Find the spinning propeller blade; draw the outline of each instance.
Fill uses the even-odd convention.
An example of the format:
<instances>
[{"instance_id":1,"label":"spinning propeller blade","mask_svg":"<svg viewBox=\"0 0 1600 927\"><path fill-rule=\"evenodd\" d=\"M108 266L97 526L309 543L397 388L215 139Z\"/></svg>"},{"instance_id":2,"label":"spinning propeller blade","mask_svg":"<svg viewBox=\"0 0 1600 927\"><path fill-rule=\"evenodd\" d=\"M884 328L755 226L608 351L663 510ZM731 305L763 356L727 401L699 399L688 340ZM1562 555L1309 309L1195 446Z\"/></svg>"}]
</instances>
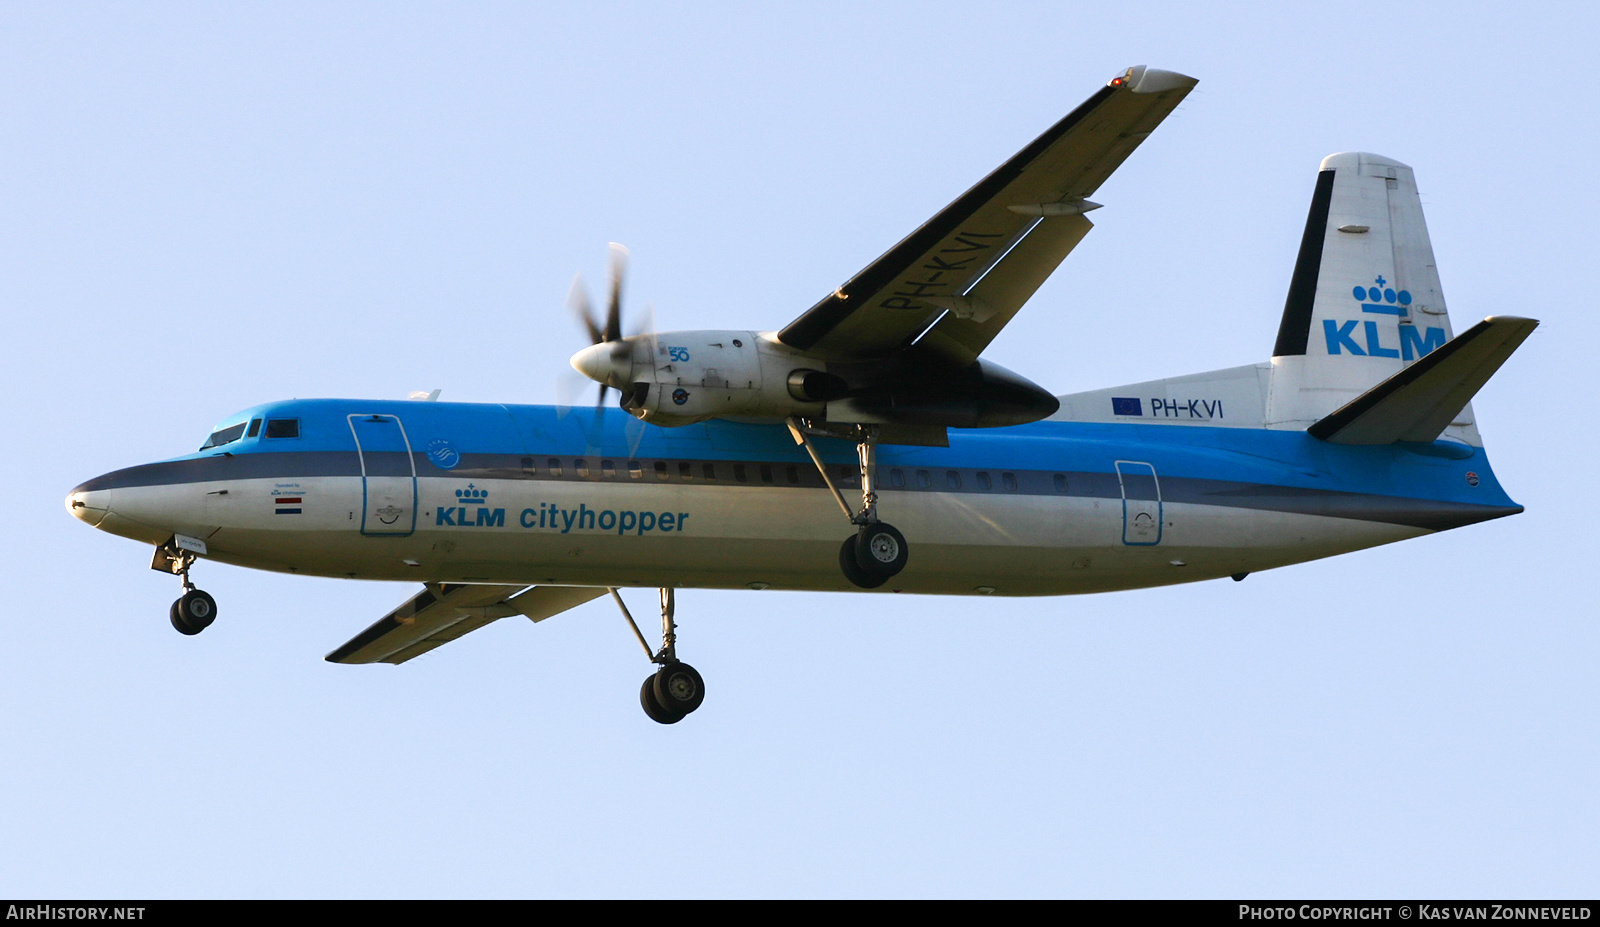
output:
<instances>
[{"instance_id":1,"label":"spinning propeller blade","mask_svg":"<svg viewBox=\"0 0 1600 927\"><path fill-rule=\"evenodd\" d=\"M605 366L605 359L588 352L590 360L580 367L584 373L600 383L593 419L587 429L591 446L599 447L604 427L604 406L607 390L614 387L620 390L622 407L631 412L624 428L630 456L636 453L644 434L645 423L632 414L629 405L632 383L625 382L634 354L634 340L625 340L623 330L622 292L630 253L623 245L614 242L609 245L609 284L604 319L597 318L580 275L575 275L568 297L568 308L578 319L593 346L607 346L611 366ZM656 343L653 307L647 307L645 314L632 329L628 339L644 338L651 364L655 361ZM576 390L563 383L558 383L562 418L576 405Z\"/></svg>"}]
</instances>

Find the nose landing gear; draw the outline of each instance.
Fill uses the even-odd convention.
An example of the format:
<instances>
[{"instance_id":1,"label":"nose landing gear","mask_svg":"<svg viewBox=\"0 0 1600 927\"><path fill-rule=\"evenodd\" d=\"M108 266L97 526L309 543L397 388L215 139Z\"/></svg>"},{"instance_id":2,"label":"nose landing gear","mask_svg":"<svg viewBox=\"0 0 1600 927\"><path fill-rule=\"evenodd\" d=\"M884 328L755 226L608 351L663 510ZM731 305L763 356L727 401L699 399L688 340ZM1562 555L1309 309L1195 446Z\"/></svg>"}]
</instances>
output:
<instances>
[{"instance_id":1,"label":"nose landing gear","mask_svg":"<svg viewBox=\"0 0 1600 927\"><path fill-rule=\"evenodd\" d=\"M217 609L215 601L207 592L191 587L186 587L186 592L171 605L170 612L170 620L174 628L181 633L191 636L200 633L214 621Z\"/></svg>"},{"instance_id":2,"label":"nose landing gear","mask_svg":"<svg viewBox=\"0 0 1600 927\"><path fill-rule=\"evenodd\" d=\"M196 559L196 554L192 551L179 546L175 539L157 548L152 563L152 569L172 573L181 577L184 592L170 607L169 616L172 626L181 633L188 636L199 634L214 622L217 612L217 603L211 595L195 587L189 576L189 571Z\"/></svg>"},{"instance_id":3,"label":"nose landing gear","mask_svg":"<svg viewBox=\"0 0 1600 927\"><path fill-rule=\"evenodd\" d=\"M640 703L648 717L660 724L674 724L700 707L704 697L704 682L699 673L691 666L678 660L675 654L675 597L673 588L660 588L663 644L659 650L652 653L638 627L616 589L611 587L610 592L651 661L661 665L658 670L644 680L640 692Z\"/></svg>"}]
</instances>

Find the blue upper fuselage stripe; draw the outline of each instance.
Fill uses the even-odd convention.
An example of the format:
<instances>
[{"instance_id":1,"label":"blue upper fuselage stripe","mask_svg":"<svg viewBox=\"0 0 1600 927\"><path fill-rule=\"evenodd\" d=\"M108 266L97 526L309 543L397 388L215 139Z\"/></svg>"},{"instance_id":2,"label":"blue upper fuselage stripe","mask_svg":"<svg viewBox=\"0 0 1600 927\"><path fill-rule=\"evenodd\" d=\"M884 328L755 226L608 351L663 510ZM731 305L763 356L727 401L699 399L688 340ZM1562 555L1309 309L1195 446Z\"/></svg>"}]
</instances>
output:
<instances>
[{"instance_id":1,"label":"blue upper fuselage stripe","mask_svg":"<svg viewBox=\"0 0 1600 927\"><path fill-rule=\"evenodd\" d=\"M1276 485L1190 478L1170 474L1159 477L1161 501L1357 519L1441 530L1520 512L1520 507L1465 503ZM115 471L81 485L76 491L259 478L361 476L354 451L245 455L168 461ZM990 470L1014 474L1019 484L1017 490L977 489L971 469L962 473L962 493L999 496L1015 495L1116 500L1122 496L1117 474L1069 471ZM560 478L518 466L516 461L477 454L452 471L429 473L419 458L419 474L469 480L521 480L546 483L586 483L607 485L614 489L661 484L648 466L637 481L621 469L606 475L593 464L587 477L579 477L566 465ZM823 488L814 471L793 465L799 483L791 484L784 473L765 483L757 480L760 462L750 462L746 482L734 481L724 469L715 481L705 480L698 461L690 461L692 485L730 489ZM950 492L941 469L929 474L939 480L929 486L886 487L881 494L888 499L899 493ZM666 485L685 486L676 473L668 471ZM1068 489L1056 489L1052 477L1063 476ZM841 482L841 488L860 487L856 481ZM315 467L307 457L323 462Z\"/></svg>"},{"instance_id":2,"label":"blue upper fuselage stripe","mask_svg":"<svg viewBox=\"0 0 1600 927\"><path fill-rule=\"evenodd\" d=\"M1071 495L1117 496L1114 461L1129 460L1153 463L1166 499L1255 507L1269 497L1300 500L1284 507L1299 512L1314 497L1367 496L1501 510L1500 515L1519 510L1499 486L1481 449L1448 442L1449 447L1391 445L1371 447L1328 444L1299 431L1154 424L1043 421L1009 428L951 431L949 448L884 445L879 448L879 483L887 488L886 471L945 468L1072 475ZM674 429L642 425L619 410L606 409L598 419L588 411L564 413L556 407L402 401L324 400L294 400L250 409L232 418L295 417L302 422L298 439L254 438L165 462L106 475L80 488L103 488L107 479L165 482L253 477L358 476L362 473L348 416L378 414L399 417L410 441L418 476L496 477L525 476L524 466L542 469L551 456L565 461L612 459L621 471L632 460L767 462L802 466L806 485L819 484L810 461L781 424L746 424L718 420ZM856 465L855 445L845 440L818 438L815 445L834 474ZM206 466L205 461L229 461L221 468ZM1094 486L1095 474L1109 482ZM1475 487L1465 477L1476 473Z\"/></svg>"}]
</instances>

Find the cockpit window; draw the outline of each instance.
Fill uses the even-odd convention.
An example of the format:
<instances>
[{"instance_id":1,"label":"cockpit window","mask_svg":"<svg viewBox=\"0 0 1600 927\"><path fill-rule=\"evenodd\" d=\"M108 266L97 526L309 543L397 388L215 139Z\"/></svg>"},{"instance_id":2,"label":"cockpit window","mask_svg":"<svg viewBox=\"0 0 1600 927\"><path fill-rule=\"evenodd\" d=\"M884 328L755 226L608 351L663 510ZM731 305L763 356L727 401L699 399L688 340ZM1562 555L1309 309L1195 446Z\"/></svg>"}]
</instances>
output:
<instances>
[{"instance_id":1,"label":"cockpit window","mask_svg":"<svg viewBox=\"0 0 1600 927\"><path fill-rule=\"evenodd\" d=\"M246 437L250 438L254 438L258 436L263 419L257 418L251 420Z\"/></svg>"},{"instance_id":2,"label":"cockpit window","mask_svg":"<svg viewBox=\"0 0 1600 927\"><path fill-rule=\"evenodd\" d=\"M298 438L300 435L298 419L269 419L266 424L265 431L265 438Z\"/></svg>"},{"instance_id":3,"label":"cockpit window","mask_svg":"<svg viewBox=\"0 0 1600 927\"><path fill-rule=\"evenodd\" d=\"M227 444L239 440L243 435L248 423L241 423L221 429L212 433L199 450L205 450Z\"/></svg>"}]
</instances>

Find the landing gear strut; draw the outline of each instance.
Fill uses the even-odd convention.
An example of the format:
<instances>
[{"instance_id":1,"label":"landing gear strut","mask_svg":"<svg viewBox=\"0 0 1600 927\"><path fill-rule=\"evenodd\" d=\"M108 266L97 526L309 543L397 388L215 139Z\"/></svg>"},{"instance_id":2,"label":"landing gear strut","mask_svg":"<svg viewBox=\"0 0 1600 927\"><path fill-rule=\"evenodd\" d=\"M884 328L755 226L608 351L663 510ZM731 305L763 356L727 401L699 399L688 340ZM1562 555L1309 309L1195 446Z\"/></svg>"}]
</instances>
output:
<instances>
[{"instance_id":1,"label":"landing gear strut","mask_svg":"<svg viewBox=\"0 0 1600 927\"><path fill-rule=\"evenodd\" d=\"M190 579L189 571L197 555L170 542L157 548L152 563L152 569L173 573L181 577L184 592L170 607L169 616L172 626L181 633L190 636L198 634L214 622L217 612L217 604L211 595L195 587Z\"/></svg>"},{"instance_id":2,"label":"landing gear strut","mask_svg":"<svg viewBox=\"0 0 1600 927\"><path fill-rule=\"evenodd\" d=\"M854 513L832 479L810 440L805 421L792 417L787 423L796 443L804 446L829 489L851 523L857 527L856 534L846 538L841 546L839 557L841 571L852 584L867 589L879 587L903 570L908 560L909 547L903 535L891 525L878 519L875 487L877 430L870 426L856 426L857 448L860 465L862 493L862 508Z\"/></svg>"},{"instance_id":3,"label":"landing gear strut","mask_svg":"<svg viewBox=\"0 0 1600 927\"><path fill-rule=\"evenodd\" d=\"M640 692L641 705L648 717L660 724L674 724L700 707L704 697L704 683L699 673L691 666L678 660L675 654L675 602L674 589L660 588L662 627L662 647L653 654L616 588L608 589L652 663L660 664L660 668L643 682Z\"/></svg>"}]
</instances>

